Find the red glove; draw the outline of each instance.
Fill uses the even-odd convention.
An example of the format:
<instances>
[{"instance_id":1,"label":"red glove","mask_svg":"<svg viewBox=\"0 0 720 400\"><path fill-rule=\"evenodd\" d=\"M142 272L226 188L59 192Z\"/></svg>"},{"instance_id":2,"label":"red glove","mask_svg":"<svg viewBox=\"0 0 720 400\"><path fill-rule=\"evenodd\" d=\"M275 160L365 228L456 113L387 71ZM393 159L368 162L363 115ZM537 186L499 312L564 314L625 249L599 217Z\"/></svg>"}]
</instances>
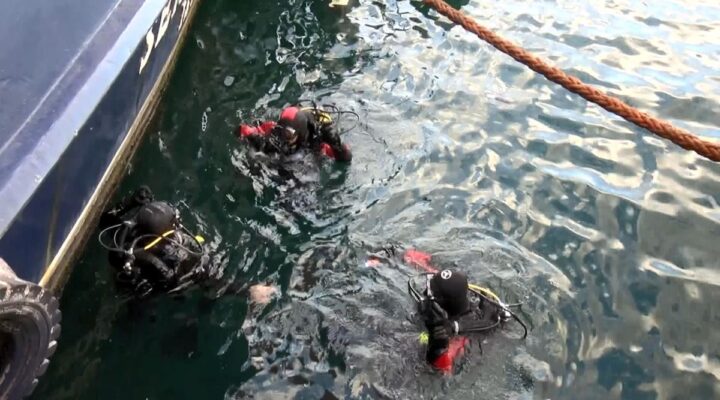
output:
<instances>
[{"instance_id":1,"label":"red glove","mask_svg":"<svg viewBox=\"0 0 720 400\"><path fill-rule=\"evenodd\" d=\"M238 132L241 137L246 137L258 134L259 133L259 129L257 127L244 124L243 124L239 126Z\"/></svg>"},{"instance_id":2,"label":"red glove","mask_svg":"<svg viewBox=\"0 0 720 400\"><path fill-rule=\"evenodd\" d=\"M276 123L272 121L266 121L257 126L248 125L244 124L240 125L239 129L239 133L241 137L247 137L255 135L263 136L267 136L272 130L276 125Z\"/></svg>"},{"instance_id":3,"label":"red glove","mask_svg":"<svg viewBox=\"0 0 720 400\"><path fill-rule=\"evenodd\" d=\"M337 159L334 151L331 146L327 143L322 143L321 146L320 150L321 154L322 154L333 159Z\"/></svg>"},{"instance_id":4,"label":"red glove","mask_svg":"<svg viewBox=\"0 0 720 400\"><path fill-rule=\"evenodd\" d=\"M337 154L330 144L322 142L320 149L320 153L337 161L347 162L351 161L352 157L349 147L347 144L342 145L342 150L343 150L341 154Z\"/></svg>"},{"instance_id":5,"label":"red glove","mask_svg":"<svg viewBox=\"0 0 720 400\"><path fill-rule=\"evenodd\" d=\"M261 124L260 123L259 129L260 133L264 136L268 135L273 129L276 125L276 122L272 121L266 121Z\"/></svg>"},{"instance_id":6,"label":"red glove","mask_svg":"<svg viewBox=\"0 0 720 400\"><path fill-rule=\"evenodd\" d=\"M414 249L408 249L403 256L404 262L411 265L424 270L430 273L436 273L439 271L431 265L431 255L427 253Z\"/></svg>"}]
</instances>

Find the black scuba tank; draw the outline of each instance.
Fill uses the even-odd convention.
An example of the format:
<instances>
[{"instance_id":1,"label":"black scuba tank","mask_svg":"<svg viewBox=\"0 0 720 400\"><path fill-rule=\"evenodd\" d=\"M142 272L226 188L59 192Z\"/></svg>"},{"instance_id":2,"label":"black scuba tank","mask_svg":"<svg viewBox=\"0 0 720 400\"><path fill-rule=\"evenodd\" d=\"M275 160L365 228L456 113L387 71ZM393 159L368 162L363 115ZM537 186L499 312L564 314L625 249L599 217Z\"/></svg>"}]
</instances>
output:
<instances>
[{"instance_id":1,"label":"black scuba tank","mask_svg":"<svg viewBox=\"0 0 720 400\"><path fill-rule=\"evenodd\" d=\"M166 202L160 201L155 201L143 205L139 210L135 219L135 230L136 236L147 235L162 235L169 231L174 230L177 224L177 214L176 209Z\"/></svg>"}]
</instances>

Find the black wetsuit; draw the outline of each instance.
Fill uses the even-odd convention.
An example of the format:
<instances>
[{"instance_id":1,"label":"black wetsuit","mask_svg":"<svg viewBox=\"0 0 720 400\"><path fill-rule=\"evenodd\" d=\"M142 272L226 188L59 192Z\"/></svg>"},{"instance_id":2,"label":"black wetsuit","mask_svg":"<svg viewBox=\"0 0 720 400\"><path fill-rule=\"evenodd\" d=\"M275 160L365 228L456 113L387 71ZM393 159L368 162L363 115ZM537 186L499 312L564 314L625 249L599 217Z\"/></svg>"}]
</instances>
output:
<instances>
[{"instance_id":1,"label":"black wetsuit","mask_svg":"<svg viewBox=\"0 0 720 400\"><path fill-rule=\"evenodd\" d=\"M502 310L496 305L472 293L470 297L473 301L469 302L466 310L456 314L449 313L445 310L439 312L432 310L430 304L422 305L421 311L428 334L428 346L426 354L427 361L435 367L446 371L450 370L455 360L463 352L457 346L463 347L470 342L466 335L475 332L483 332L487 333L499 327L501 319L500 314Z\"/></svg>"},{"instance_id":2,"label":"black wetsuit","mask_svg":"<svg viewBox=\"0 0 720 400\"><path fill-rule=\"evenodd\" d=\"M101 227L105 228L120 225L112 235L117 251L109 252L109 262L118 272L119 281L133 287L144 286L141 290L154 289L169 290L189 279L196 279L204 270L202 256L191 250L196 246L195 239L182 230L177 223L174 209L166 203L153 201L153 196L147 188L140 188L131 196L125 199L102 217ZM155 218L148 221L147 214ZM132 248L132 256L126 253Z\"/></svg>"},{"instance_id":3,"label":"black wetsuit","mask_svg":"<svg viewBox=\"0 0 720 400\"><path fill-rule=\"evenodd\" d=\"M418 304L418 314L422 319L428 334L426 357L428 363L440 370L447 373L451 372L454 362L463 354L465 346L470 343L468 333L489 332L500 327L509 317L499 305L470 290L467 276L462 272L450 269L440 270L432 264L430 254L414 249L405 249L400 245L390 244L377 249L374 255L367 260L366 267L376 267L383 264L382 259L391 260L402 255L402 261L407 265L412 266L430 276L429 286L418 292L409 281L409 290Z\"/></svg>"}]
</instances>

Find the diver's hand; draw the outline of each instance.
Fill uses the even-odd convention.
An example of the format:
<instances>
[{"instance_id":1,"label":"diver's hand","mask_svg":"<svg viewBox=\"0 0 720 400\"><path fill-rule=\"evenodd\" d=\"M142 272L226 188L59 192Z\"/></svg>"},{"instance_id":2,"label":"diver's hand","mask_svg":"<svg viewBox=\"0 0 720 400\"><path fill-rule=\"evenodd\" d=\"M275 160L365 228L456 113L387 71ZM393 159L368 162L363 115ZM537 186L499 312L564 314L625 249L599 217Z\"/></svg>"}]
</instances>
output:
<instances>
[{"instance_id":1,"label":"diver's hand","mask_svg":"<svg viewBox=\"0 0 720 400\"><path fill-rule=\"evenodd\" d=\"M442 325L438 325L432 328L429 332L430 338L434 341L442 343L445 342L449 342L451 335L449 328L443 324Z\"/></svg>"},{"instance_id":2,"label":"diver's hand","mask_svg":"<svg viewBox=\"0 0 720 400\"><path fill-rule=\"evenodd\" d=\"M431 300L425 300L421 310L425 317L425 324L428 331L431 335L436 332L441 336L439 337L449 338L455 331L453 323L448 317L447 313L435 302Z\"/></svg>"},{"instance_id":3,"label":"diver's hand","mask_svg":"<svg viewBox=\"0 0 720 400\"><path fill-rule=\"evenodd\" d=\"M352 159L352 154L348 145L337 146L333 146L327 143L323 142L320 146L320 153L328 157L340 162L350 162Z\"/></svg>"},{"instance_id":4,"label":"diver's hand","mask_svg":"<svg viewBox=\"0 0 720 400\"><path fill-rule=\"evenodd\" d=\"M154 200L154 196L150 188L146 185L142 185L135 191L132 197L133 202L137 205L143 205L151 202Z\"/></svg>"},{"instance_id":5,"label":"diver's hand","mask_svg":"<svg viewBox=\"0 0 720 400\"><path fill-rule=\"evenodd\" d=\"M428 362L434 365L435 361L446 353L449 348L451 333L450 321L439 313L432 311L432 305L427 305L430 307L426 321L426 327L429 334L427 351L426 356Z\"/></svg>"},{"instance_id":6,"label":"diver's hand","mask_svg":"<svg viewBox=\"0 0 720 400\"><path fill-rule=\"evenodd\" d=\"M328 153L333 155L328 154L323 150L324 153L334 159L341 162L350 162L352 159L352 154L349 147L341 142L340 136L334 125L330 124L320 127L320 140L323 144L327 144L332 151Z\"/></svg>"},{"instance_id":7,"label":"diver's hand","mask_svg":"<svg viewBox=\"0 0 720 400\"><path fill-rule=\"evenodd\" d=\"M320 139L321 141L329 144L334 148L338 148L342 146L342 142L341 141L340 136L334 126L334 125L330 124L330 125L321 126L320 131L321 136Z\"/></svg>"},{"instance_id":8,"label":"diver's hand","mask_svg":"<svg viewBox=\"0 0 720 400\"><path fill-rule=\"evenodd\" d=\"M271 300L273 296L277 291L276 287L260 284L250 286L249 291L250 302L257 304L262 305L268 304Z\"/></svg>"},{"instance_id":9,"label":"diver's hand","mask_svg":"<svg viewBox=\"0 0 720 400\"><path fill-rule=\"evenodd\" d=\"M352 154L348 145L347 144L343 144L335 153L336 153L336 157L334 158L338 161L345 162L350 162L352 159Z\"/></svg>"},{"instance_id":10,"label":"diver's hand","mask_svg":"<svg viewBox=\"0 0 720 400\"><path fill-rule=\"evenodd\" d=\"M157 279L164 285L171 285L174 283L175 275L175 270L168 266L164 261L154 254L143 249L138 249L133 254L135 266L142 271L146 271Z\"/></svg>"}]
</instances>

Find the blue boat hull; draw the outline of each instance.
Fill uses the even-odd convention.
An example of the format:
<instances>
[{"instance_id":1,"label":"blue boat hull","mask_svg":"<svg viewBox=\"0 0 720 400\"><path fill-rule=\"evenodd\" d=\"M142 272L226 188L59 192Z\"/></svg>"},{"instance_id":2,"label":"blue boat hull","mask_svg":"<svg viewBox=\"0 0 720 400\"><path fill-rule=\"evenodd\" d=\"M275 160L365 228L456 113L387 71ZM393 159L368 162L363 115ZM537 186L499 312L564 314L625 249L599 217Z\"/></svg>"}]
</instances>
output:
<instances>
[{"instance_id":1,"label":"blue boat hull","mask_svg":"<svg viewBox=\"0 0 720 400\"><path fill-rule=\"evenodd\" d=\"M20 278L54 289L60 289L68 274L71 264L94 226L100 213L127 164L151 116L199 0L137 1L116 2L79 52L47 92L42 92L37 104L8 139L0 152L0 196L8 200L6 209L0 213L0 256L6 260Z\"/></svg>"}]
</instances>

